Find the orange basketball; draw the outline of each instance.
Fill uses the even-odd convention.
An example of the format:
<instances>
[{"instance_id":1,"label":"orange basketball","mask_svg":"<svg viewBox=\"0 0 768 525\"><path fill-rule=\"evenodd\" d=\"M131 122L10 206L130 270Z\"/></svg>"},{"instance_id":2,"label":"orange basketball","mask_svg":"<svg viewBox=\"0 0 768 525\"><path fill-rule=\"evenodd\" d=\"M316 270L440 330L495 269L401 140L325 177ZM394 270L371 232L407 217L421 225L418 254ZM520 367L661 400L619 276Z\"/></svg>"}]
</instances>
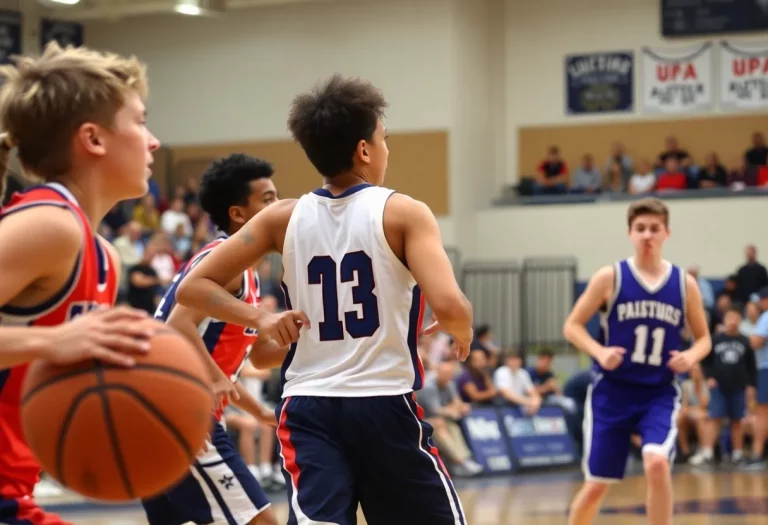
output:
<instances>
[{"instance_id":1,"label":"orange basketball","mask_svg":"<svg viewBox=\"0 0 768 525\"><path fill-rule=\"evenodd\" d=\"M213 402L210 387L211 380L206 366L190 343L168 326L150 319L142 322L150 323L155 330L149 353L137 357L135 367L128 369L93 361L63 367L40 361L31 363L23 386L21 414L25 438L44 470L65 486L85 496L103 500L120 501L153 496L179 481L189 470L211 427Z\"/></svg>"}]
</instances>

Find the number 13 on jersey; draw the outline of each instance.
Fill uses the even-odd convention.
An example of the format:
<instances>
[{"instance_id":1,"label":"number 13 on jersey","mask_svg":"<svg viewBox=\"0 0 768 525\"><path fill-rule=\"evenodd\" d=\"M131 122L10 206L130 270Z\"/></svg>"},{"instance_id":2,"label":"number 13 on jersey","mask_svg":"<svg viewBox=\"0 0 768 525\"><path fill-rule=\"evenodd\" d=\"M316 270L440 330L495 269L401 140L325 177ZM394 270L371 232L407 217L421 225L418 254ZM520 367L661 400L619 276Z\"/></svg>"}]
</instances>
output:
<instances>
[{"instance_id":1,"label":"number 13 on jersey","mask_svg":"<svg viewBox=\"0 0 768 525\"><path fill-rule=\"evenodd\" d=\"M370 337L379 329L380 323L377 297L374 292L375 282L371 258L363 251L345 253L340 263L340 270L337 275L337 261L326 255L313 257L308 266L308 284L321 286L324 320L319 323L320 341L329 341L344 340L344 330L353 338ZM338 283L354 282L356 277L357 285L352 287L351 294L353 303L361 306L362 315L355 311L344 311L344 323L340 320Z\"/></svg>"}]
</instances>

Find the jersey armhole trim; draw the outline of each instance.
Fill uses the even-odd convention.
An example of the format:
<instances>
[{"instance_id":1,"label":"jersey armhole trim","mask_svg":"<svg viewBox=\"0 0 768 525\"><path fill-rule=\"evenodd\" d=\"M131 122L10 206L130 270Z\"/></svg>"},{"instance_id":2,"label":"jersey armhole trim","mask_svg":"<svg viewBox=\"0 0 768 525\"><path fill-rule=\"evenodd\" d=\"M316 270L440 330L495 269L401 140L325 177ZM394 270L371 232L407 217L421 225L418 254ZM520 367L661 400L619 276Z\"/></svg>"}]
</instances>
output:
<instances>
[{"instance_id":1,"label":"jersey armhole trim","mask_svg":"<svg viewBox=\"0 0 768 525\"><path fill-rule=\"evenodd\" d=\"M687 326L687 272L683 268L677 267L680 275L680 287L682 312L682 316L680 328L683 329Z\"/></svg>"},{"instance_id":2,"label":"jersey armhole trim","mask_svg":"<svg viewBox=\"0 0 768 525\"><path fill-rule=\"evenodd\" d=\"M81 274L84 251L88 241L87 236L87 229L78 213L74 210L70 204L64 202L51 200L52 201L37 201L21 204L3 212L2 217L37 206L54 206L69 210L73 214L80 224L83 240L83 244L77 256L73 269L64 285L51 297L38 305L26 307L7 305L0 307L0 313L10 316L24 319L41 318L57 308L69 297L76 286Z\"/></svg>"},{"instance_id":3,"label":"jersey armhole trim","mask_svg":"<svg viewBox=\"0 0 768 525\"><path fill-rule=\"evenodd\" d=\"M380 216L377 219L377 234L380 238L381 243L390 258L398 264L400 268L406 272L413 278L407 265L401 260L397 256L387 240L384 228L384 215L388 201L394 194L399 193L395 190L389 190L390 192L384 202Z\"/></svg>"},{"instance_id":4,"label":"jersey armhole trim","mask_svg":"<svg viewBox=\"0 0 768 525\"><path fill-rule=\"evenodd\" d=\"M610 298L606 303L606 315L610 315L617 300L621 289L622 281L621 263L617 261L614 264L614 288Z\"/></svg>"}]
</instances>

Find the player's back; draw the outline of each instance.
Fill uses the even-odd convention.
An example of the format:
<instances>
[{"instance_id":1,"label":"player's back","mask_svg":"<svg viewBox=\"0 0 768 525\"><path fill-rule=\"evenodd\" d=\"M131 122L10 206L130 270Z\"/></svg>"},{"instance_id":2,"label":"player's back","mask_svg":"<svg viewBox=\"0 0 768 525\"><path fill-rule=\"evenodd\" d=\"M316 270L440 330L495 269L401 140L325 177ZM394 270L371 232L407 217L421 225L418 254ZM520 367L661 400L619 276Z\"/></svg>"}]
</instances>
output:
<instances>
[{"instance_id":1,"label":"player's back","mask_svg":"<svg viewBox=\"0 0 768 525\"><path fill-rule=\"evenodd\" d=\"M423 381L423 370L417 352L416 343L423 312L422 295L410 272L391 250L384 233L383 222L384 207L394 190L361 184L335 197L326 190L320 189L303 196L296 204L287 227L283 249L284 279L283 285L288 308L304 311L312 323L310 329L303 331L298 342L292 346L283 365L284 397L297 396L364 397L400 395L420 388Z\"/></svg>"},{"instance_id":2,"label":"player's back","mask_svg":"<svg viewBox=\"0 0 768 525\"><path fill-rule=\"evenodd\" d=\"M645 385L667 385L673 382L674 374L667 366L672 350L681 350L682 339L681 334L684 327L686 290L685 273L682 269L665 261L667 270L662 278L653 287L644 281L631 258L614 264L614 292L605 312L601 314L601 323L603 342L607 347L616 346L626 349L622 364L613 371L603 370L595 363L597 370L606 377L624 382Z\"/></svg>"},{"instance_id":3,"label":"player's back","mask_svg":"<svg viewBox=\"0 0 768 525\"><path fill-rule=\"evenodd\" d=\"M0 323L13 326L54 326L62 324L81 314L101 306L113 306L116 298L118 274L107 250L91 229L88 219L72 194L59 184L51 183L34 187L13 196L7 206L0 211L0 220L14 213L40 206L56 206L71 211L80 223L83 233L83 243L77 260L66 283L54 296L36 307L19 307L8 305L0 307ZM21 389L28 365L23 365L8 369L0 369L0 482L0 489L6 497L26 484L34 484L39 469L30 451L23 442L20 421L20 405Z\"/></svg>"}]
</instances>

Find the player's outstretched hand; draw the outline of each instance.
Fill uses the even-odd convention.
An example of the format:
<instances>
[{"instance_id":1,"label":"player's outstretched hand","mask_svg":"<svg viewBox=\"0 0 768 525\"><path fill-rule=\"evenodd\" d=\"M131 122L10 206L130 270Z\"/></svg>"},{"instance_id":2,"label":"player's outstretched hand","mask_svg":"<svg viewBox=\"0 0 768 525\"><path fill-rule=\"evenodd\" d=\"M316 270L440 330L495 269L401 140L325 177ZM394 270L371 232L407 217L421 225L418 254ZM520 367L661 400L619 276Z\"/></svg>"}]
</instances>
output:
<instances>
[{"instance_id":1,"label":"player's outstretched hand","mask_svg":"<svg viewBox=\"0 0 768 525\"><path fill-rule=\"evenodd\" d=\"M218 381L215 381L212 386L212 393L214 400L214 411L217 411L221 406L225 399L232 401L238 400L241 397L237 391L236 386L232 381L227 378L225 378Z\"/></svg>"},{"instance_id":2,"label":"player's outstretched hand","mask_svg":"<svg viewBox=\"0 0 768 525\"><path fill-rule=\"evenodd\" d=\"M294 310L290 310L276 314L270 314L263 317L258 328L260 336L265 336L271 338L281 347L286 346L298 340L301 327L310 328L310 321L304 312Z\"/></svg>"},{"instance_id":3,"label":"player's outstretched hand","mask_svg":"<svg viewBox=\"0 0 768 525\"><path fill-rule=\"evenodd\" d=\"M613 346L615 347L606 347L605 350L598 359L598 361L601 367L606 370L613 370L619 367L623 361L624 356L626 352L625 348Z\"/></svg>"},{"instance_id":4,"label":"player's outstretched hand","mask_svg":"<svg viewBox=\"0 0 768 525\"><path fill-rule=\"evenodd\" d=\"M696 362L695 358L687 351L679 352L681 351L670 351L670 359L668 362L668 367L676 373L680 374L688 372Z\"/></svg>"},{"instance_id":5,"label":"player's outstretched hand","mask_svg":"<svg viewBox=\"0 0 768 525\"><path fill-rule=\"evenodd\" d=\"M152 331L141 321L148 318L148 313L121 305L115 308L106 308L90 312L79 316L72 321L51 329L52 342L48 344L40 357L57 364L71 364L90 359L96 359L111 364L128 367L133 366L135 359L129 355L146 353L151 348L148 340L152 335Z\"/></svg>"},{"instance_id":6,"label":"player's outstretched hand","mask_svg":"<svg viewBox=\"0 0 768 525\"><path fill-rule=\"evenodd\" d=\"M454 341L456 355L458 360L462 362L466 360L469 354L471 343L473 339L473 330L471 327L468 333L457 334L444 329L438 320L422 331L422 335L431 335L442 331L450 334Z\"/></svg>"}]
</instances>

